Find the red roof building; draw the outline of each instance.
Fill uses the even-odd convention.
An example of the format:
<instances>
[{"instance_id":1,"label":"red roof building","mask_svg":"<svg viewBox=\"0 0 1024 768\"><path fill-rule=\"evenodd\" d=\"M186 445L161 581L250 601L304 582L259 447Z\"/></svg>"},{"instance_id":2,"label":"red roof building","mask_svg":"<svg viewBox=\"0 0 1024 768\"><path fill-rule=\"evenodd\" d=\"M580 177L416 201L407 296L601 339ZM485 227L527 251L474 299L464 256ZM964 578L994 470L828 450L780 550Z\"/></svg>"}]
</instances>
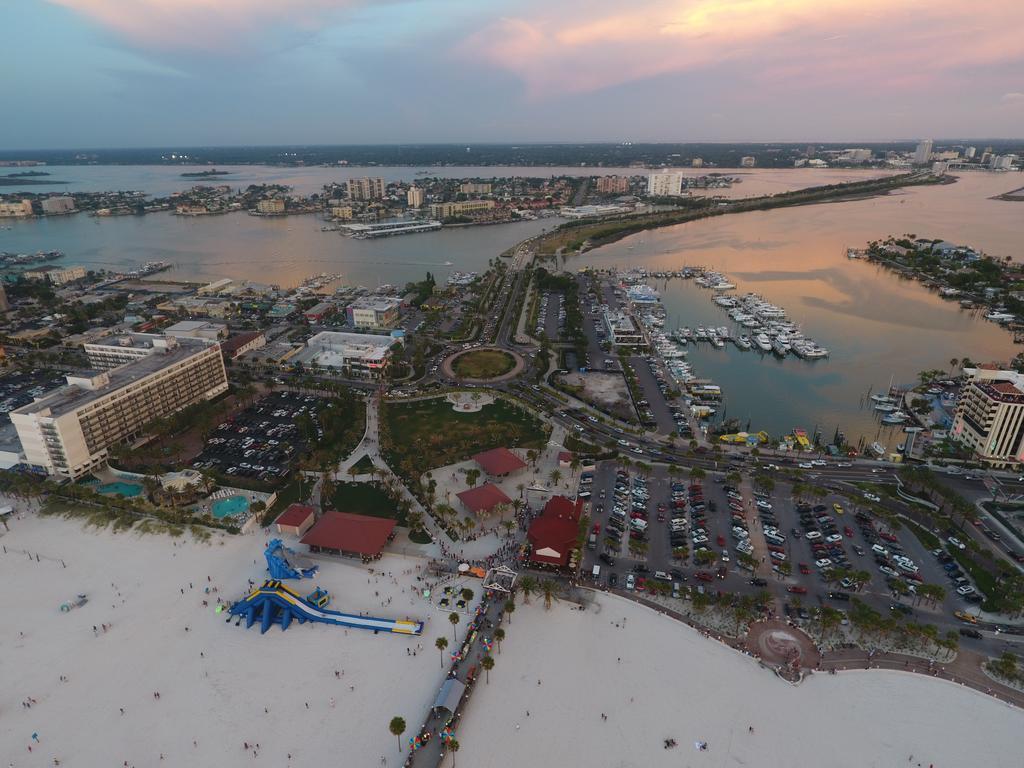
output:
<instances>
[{"instance_id":1,"label":"red roof building","mask_svg":"<svg viewBox=\"0 0 1024 768\"><path fill-rule=\"evenodd\" d=\"M396 523L393 519L338 512L326 512L301 540L303 544L309 545L311 551L359 557L374 557L380 554L383 548L392 536Z\"/></svg>"},{"instance_id":2,"label":"red roof building","mask_svg":"<svg viewBox=\"0 0 1024 768\"><path fill-rule=\"evenodd\" d=\"M578 537L578 523L582 513L583 500L574 502L563 496L553 496L546 504L540 516L532 522L528 531L528 540L531 546L530 558L532 562L560 567L568 567L572 551L576 545Z\"/></svg>"},{"instance_id":3,"label":"red roof building","mask_svg":"<svg viewBox=\"0 0 1024 768\"><path fill-rule=\"evenodd\" d=\"M457 494L457 496L464 506L477 515L489 513L499 504L510 503L511 499L498 487L489 483L480 486L468 489Z\"/></svg>"},{"instance_id":4,"label":"red roof building","mask_svg":"<svg viewBox=\"0 0 1024 768\"><path fill-rule=\"evenodd\" d=\"M311 506L293 503L279 516L275 522L278 533L286 533L300 537L312 526L315 519L315 508Z\"/></svg>"},{"instance_id":5,"label":"red roof building","mask_svg":"<svg viewBox=\"0 0 1024 768\"><path fill-rule=\"evenodd\" d=\"M510 450L502 447L476 454L472 458L484 472L491 476L504 476L526 467L526 463Z\"/></svg>"}]
</instances>

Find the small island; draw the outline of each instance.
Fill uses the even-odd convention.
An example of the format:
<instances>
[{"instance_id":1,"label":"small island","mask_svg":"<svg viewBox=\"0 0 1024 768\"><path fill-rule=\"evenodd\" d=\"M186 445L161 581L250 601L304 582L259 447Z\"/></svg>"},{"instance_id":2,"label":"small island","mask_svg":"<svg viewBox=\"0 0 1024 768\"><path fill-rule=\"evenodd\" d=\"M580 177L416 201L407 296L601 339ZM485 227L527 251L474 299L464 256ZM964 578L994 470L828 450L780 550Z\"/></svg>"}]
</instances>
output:
<instances>
[{"instance_id":1,"label":"small island","mask_svg":"<svg viewBox=\"0 0 1024 768\"><path fill-rule=\"evenodd\" d=\"M180 177L187 178L207 178L231 174L227 171L221 171L214 168L210 170L195 172L190 172L182 173Z\"/></svg>"}]
</instances>

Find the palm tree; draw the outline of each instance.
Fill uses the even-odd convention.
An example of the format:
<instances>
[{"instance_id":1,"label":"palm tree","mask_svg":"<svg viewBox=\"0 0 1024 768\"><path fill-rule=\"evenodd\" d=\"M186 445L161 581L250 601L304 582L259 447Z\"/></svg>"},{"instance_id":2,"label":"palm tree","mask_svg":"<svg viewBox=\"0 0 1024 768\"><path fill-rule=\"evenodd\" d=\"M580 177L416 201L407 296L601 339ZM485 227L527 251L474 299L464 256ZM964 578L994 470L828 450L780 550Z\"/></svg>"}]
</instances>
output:
<instances>
[{"instance_id":1,"label":"palm tree","mask_svg":"<svg viewBox=\"0 0 1024 768\"><path fill-rule=\"evenodd\" d=\"M471 601L474 595L474 591L468 587L462 589L460 593L462 597L467 603Z\"/></svg>"},{"instance_id":2,"label":"palm tree","mask_svg":"<svg viewBox=\"0 0 1024 768\"><path fill-rule=\"evenodd\" d=\"M443 670L444 664L444 652L448 645L448 640L444 637L440 637L436 639L435 644L439 651L441 656L441 667Z\"/></svg>"},{"instance_id":3,"label":"palm tree","mask_svg":"<svg viewBox=\"0 0 1024 768\"><path fill-rule=\"evenodd\" d=\"M459 613L451 612L448 618L449 622L453 625L453 641L457 643L457 637L456 633L457 627L460 621Z\"/></svg>"},{"instance_id":4,"label":"palm tree","mask_svg":"<svg viewBox=\"0 0 1024 768\"><path fill-rule=\"evenodd\" d=\"M392 718L389 724L389 729L392 734L395 735L398 741L398 747L400 753L402 751L401 736L406 729L406 721L402 718L397 716Z\"/></svg>"},{"instance_id":5,"label":"palm tree","mask_svg":"<svg viewBox=\"0 0 1024 768\"><path fill-rule=\"evenodd\" d=\"M706 477L706 471L699 467L692 467L690 471L690 476L692 480L699 480Z\"/></svg>"},{"instance_id":6,"label":"palm tree","mask_svg":"<svg viewBox=\"0 0 1024 768\"><path fill-rule=\"evenodd\" d=\"M485 682L489 685L489 671L494 667L495 661L493 657L489 654L485 654L481 660L481 665L485 672Z\"/></svg>"},{"instance_id":7,"label":"palm tree","mask_svg":"<svg viewBox=\"0 0 1024 768\"><path fill-rule=\"evenodd\" d=\"M508 615L509 624L511 624L511 620L512 614L516 609L516 605L513 599L510 599L505 602L505 611Z\"/></svg>"},{"instance_id":8,"label":"palm tree","mask_svg":"<svg viewBox=\"0 0 1024 768\"><path fill-rule=\"evenodd\" d=\"M528 575L519 580L519 589L523 596L523 604L530 604L530 597L533 592L537 590L538 585L536 579Z\"/></svg>"},{"instance_id":9,"label":"palm tree","mask_svg":"<svg viewBox=\"0 0 1024 768\"><path fill-rule=\"evenodd\" d=\"M448 747L452 754L452 768L456 767L455 766L455 755L460 748L460 745L458 741L452 738L448 743Z\"/></svg>"},{"instance_id":10,"label":"palm tree","mask_svg":"<svg viewBox=\"0 0 1024 768\"><path fill-rule=\"evenodd\" d=\"M560 584L550 579L544 579L540 585L540 591L543 596L545 609L550 610L553 602L559 598L560 590Z\"/></svg>"},{"instance_id":11,"label":"palm tree","mask_svg":"<svg viewBox=\"0 0 1024 768\"><path fill-rule=\"evenodd\" d=\"M952 358L950 361L950 368L951 374L956 368L960 362L958 358Z\"/></svg>"},{"instance_id":12,"label":"palm tree","mask_svg":"<svg viewBox=\"0 0 1024 768\"><path fill-rule=\"evenodd\" d=\"M562 477L562 473L556 469L551 472L549 476L551 481L552 485L557 485Z\"/></svg>"},{"instance_id":13,"label":"palm tree","mask_svg":"<svg viewBox=\"0 0 1024 768\"><path fill-rule=\"evenodd\" d=\"M505 637L506 634L503 628L497 628L494 632L494 638L497 644L499 656L501 651L501 644Z\"/></svg>"}]
</instances>

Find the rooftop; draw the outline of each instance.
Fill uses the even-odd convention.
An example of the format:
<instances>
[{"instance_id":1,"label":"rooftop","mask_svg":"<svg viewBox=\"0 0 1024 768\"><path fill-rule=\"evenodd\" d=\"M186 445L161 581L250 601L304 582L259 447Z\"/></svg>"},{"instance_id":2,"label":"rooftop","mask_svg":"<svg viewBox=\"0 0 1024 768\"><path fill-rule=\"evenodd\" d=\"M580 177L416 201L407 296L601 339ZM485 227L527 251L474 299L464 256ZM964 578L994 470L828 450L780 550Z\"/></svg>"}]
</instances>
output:
<instances>
[{"instance_id":1,"label":"rooftop","mask_svg":"<svg viewBox=\"0 0 1024 768\"><path fill-rule=\"evenodd\" d=\"M523 468L527 465L520 457L507 448L501 447L476 454L471 458L489 475L504 475Z\"/></svg>"},{"instance_id":2,"label":"rooftop","mask_svg":"<svg viewBox=\"0 0 1024 768\"><path fill-rule=\"evenodd\" d=\"M395 297L377 296L363 296L356 299L350 303L350 307L356 309L363 309L384 312L394 308L401 304L401 300Z\"/></svg>"},{"instance_id":3,"label":"rooftop","mask_svg":"<svg viewBox=\"0 0 1024 768\"><path fill-rule=\"evenodd\" d=\"M11 412L15 414L33 414L49 408L51 417L57 417L85 406L133 383L137 382L166 368L186 360L210 347L210 342L202 339L175 339L178 343L166 349L104 372L86 372L68 377L69 383L57 389L32 403Z\"/></svg>"},{"instance_id":4,"label":"rooftop","mask_svg":"<svg viewBox=\"0 0 1024 768\"><path fill-rule=\"evenodd\" d=\"M311 515L315 513L315 508L311 506L293 503L275 520L276 525L298 526L304 523Z\"/></svg>"},{"instance_id":5,"label":"rooftop","mask_svg":"<svg viewBox=\"0 0 1024 768\"><path fill-rule=\"evenodd\" d=\"M172 348L185 340L174 337L170 337L159 334L131 333L124 333L91 343L98 346L128 348L146 350L153 350L159 348Z\"/></svg>"},{"instance_id":6,"label":"rooftop","mask_svg":"<svg viewBox=\"0 0 1024 768\"><path fill-rule=\"evenodd\" d=\"M344 358L357 358L365 360L382 360L386 357L390 347L397 343L397 339L391 336L326 331L317 334L308 340L307 347L319 354L327 353L326 357L340 356Z\"/></svg>"},{"instance_id":7,"label":"rooftop","mask_svg":"<svg viewBox=\"0 0 1024 768\"><path fill-rule=\"evenodd\" d=\"M468 489L457 494L457 496L463 504L475 513L489 511L499 504L508 503L512 500L498 487L488 482L481 486Z\"/></svg>"},{"instance_id":8,"label":"rooftop","mask_svg":"<svg viewBox=\"0 0 1024 768\"><path fill-rule=\"evenodd\" d=\"M363 555L375 555L380 553L394 530L397 521L392 519L337 512L326 512L301 540L305 544L314 547L357 553Z\"/></svg>"}]
</instances>

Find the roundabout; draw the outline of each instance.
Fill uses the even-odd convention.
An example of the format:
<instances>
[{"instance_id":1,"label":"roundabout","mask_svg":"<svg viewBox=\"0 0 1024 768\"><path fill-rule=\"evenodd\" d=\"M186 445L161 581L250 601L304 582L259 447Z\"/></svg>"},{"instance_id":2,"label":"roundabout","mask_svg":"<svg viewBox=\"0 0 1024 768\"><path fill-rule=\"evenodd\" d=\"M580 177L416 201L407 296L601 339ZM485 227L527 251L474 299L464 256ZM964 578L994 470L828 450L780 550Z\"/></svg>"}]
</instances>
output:
<instances>
[{"instance_id":1,"label":"roundabout","mask_svg":"<svg viewBox=\"0 0 1024 768\"><path fill-rule=\"evenodd\" d=\"M445 374L460 381L477 383L505 381L515 378L523 370L524 362L521 356L511 351L494 347L483 347L455 353L444 360L442 366Z\"/></svg>"}]
</instances>

